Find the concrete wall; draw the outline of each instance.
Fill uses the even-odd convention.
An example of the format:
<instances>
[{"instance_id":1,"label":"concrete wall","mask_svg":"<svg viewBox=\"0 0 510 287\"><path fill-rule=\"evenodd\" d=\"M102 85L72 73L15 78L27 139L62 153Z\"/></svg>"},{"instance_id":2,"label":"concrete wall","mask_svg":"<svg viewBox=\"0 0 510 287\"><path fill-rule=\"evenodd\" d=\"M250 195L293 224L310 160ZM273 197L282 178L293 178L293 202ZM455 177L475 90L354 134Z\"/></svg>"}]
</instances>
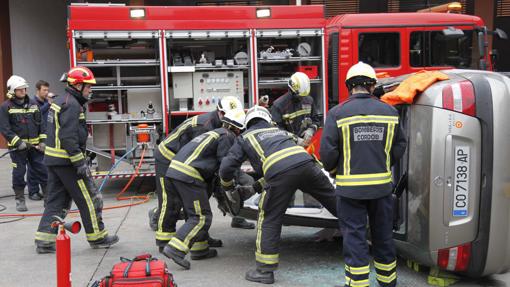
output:
<instances>
[{"instance_id":1,"label":"concrete wall","mask_svg":"<svg viewBox=\"0 0 510 287\"><path fill-rule=\"evenodd\" d=\"M40 78L50 83L50 88L54 93L61 94L65 86L58 81L63 72L67 70L69 66L68 53L66 45L66 27L67 12L66 1L60 0L9 0L12 58L13 73L23 77L30 83L29 94L32 95L35 93L35 84Z\"/></svg>"}]
</instances>

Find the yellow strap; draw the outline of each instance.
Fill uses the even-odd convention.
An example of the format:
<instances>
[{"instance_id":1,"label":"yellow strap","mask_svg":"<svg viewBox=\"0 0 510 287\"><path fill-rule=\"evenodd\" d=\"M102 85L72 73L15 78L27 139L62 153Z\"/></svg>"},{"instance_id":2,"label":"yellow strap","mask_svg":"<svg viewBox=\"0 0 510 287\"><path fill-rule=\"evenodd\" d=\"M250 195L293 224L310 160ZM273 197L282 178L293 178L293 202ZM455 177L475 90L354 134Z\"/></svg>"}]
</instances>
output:
<instances>
[{"instance_id":1,"label":"yellow strap","mask_svg":"<svg viewBox=\"0 0 510 287\"><path fill-rule=\"evenodd\" d=\"M13 146L20 140L19 136L15 136L11 141L9 144L9 146Z\"/></svg>"},{"instance_id":2,"label":"yellow strap","mask_svg":"<svg viewBox=\"0 0 510 287\"><path fill-rule=\"evenodd\" d=\"M262 226L264 219L265 212L264 211L263 206L266 194L266 191L263 191L259 200L258 209L259 207L259 214L257 224L257 228L256 247L256 253L262 253L261 247L262 231Z\"/></svg>"},{"instance_id":3,"label":"yellow strap","mask_svg":"<svg viewBox=\"0 0 510 287\"><path fill-rule=\"evenodd\" d=\"M391 171L391 160L390 162L391 157L390 153L393 141L394 132L395 124L391 123L393 124L388 124L388 132L387 132L385 148L386 160L387 171Z\"/></svg>"},{"instance_id":4,"label":"yellow strap","mask_svg":"<svg viewBox=\"0 0 510 287\"><path fill-rule=\"evenodd\" d=\"M192 177L193 177L201 181L205 181L204 180L201 175L196 169L191 166L185 164L176 160L172 160L169 167L170 168L174 169Z\"/></svg>"},{"instance_id":5,"label":"yellow strap","mask_svg":"<svg viewBox=\"0 0 510 287\"><path fill-rule=\"evenodd\" d=\"M350 172L350 131L348 126L343 126L345 127L342 127L343 150L343 174L347 176Z\"/></svg>"},{"instance_id":6,"label":"yellow strap","mask_svg":"<svg viewBox=\"0 0 510 287\"><path fill-rule=\"evenodd\" d=\"M380 263L376 261L374 261L374 267L377 269L384 271L391 271L395 268L397 267L397 262L396 260L392 262L387 264Z\"/></svg>"},{"instance_id":7,"label":"yellow strap","mask_svg":"<svg viewBox=\"0 0 510 287\"><path fill-rule=\"evenodd\" d=\"M95 241L100 240L106 237L108 234L107 230L103 230L99 232L89 233L86 234L87 241Z\"/></svg>"},{"instance_id":8,"label":"yellow strap","mask_svg":"<svg viewBox=\"0 0 510 287\"><path fill-rule=\"evenodd\" d=\"M351 274L354 275L362 275L369 274L370 272L370 267L369 265L360 267L352 267L346 264L345 266L345 270Z\"/></svg>"},{"instance_id":9,"label":"yellow strap","mask_svg":"<svg viewBox=\"0 0 510 287\"><path fill-rule=\"evenodd\" d=\"M173 237L168 244L173 247L185 253L188 253L189 251L189 247L186 245L180 240L176 237Z\"/></svg>"},{"instance_id":10,"label":"yellow strap","mask_svg":"<svg viewBox=\"0 0 510 287\"><path fill-rule=\"evenodd\" d=\"M299 146L294 146L292 147L286 148L274 153L267 157L265 161L263 163L263 169L264 175L270 167L278 162L283 159L299 153L306 153L306 152L303 147Z\"/></svg>"},{"instance_id":11,"label":"yellow strap","mask_svg":"<svg viewBox=\"0 0 510 287\"><path fill-rule=\"evenodd\" d=\"M221 177L220 182L223 187L230 187L234 184L234 180L233 179L229 181L224 181Z\"/></svg>"},{"instance_id":12,"label":"yellow strap","mask_svg":"<svg viewBox=\"0 0 510 287\"><path fill-rule=\"evenodd\" d=\"M66 150L50 147L51 146L47 146L45 149L45 155L62 158L68 159L70 158Z\"/></svg>"},{"instance_id":13,"label":"yellow strap","mask_svg":"<svg viewBox=\"0 0 510 287\"><path fill-rule=\"evenodd\" d=\"M39 137L39 139L46 139L47 137L47 135L45 134L40 134Z\"/></svg>"},{"instance_id":14,"label":"yellow strap","mask_svg":"<svg viewBox=\"0 0 510 287\"><path fill-rule=\"evenodd\" d=\"M99 238L100 234L101 236L105 230L101 231L99 228L98 224L98 220L96 216L96 213L94 205L89 192L83 180L84 179L79 179L77 182L80 189L85 200L88 210L93 229L93 233L87 234L87 240L91 241L98 240L96 239L89 239L90 236L91 238L95 236L99 239L103 238L104 236Z\"/></svg>"},{"instance_id":15,"label":"yellow strap","mask_svg":"<svg viewBox=\"0 0 510 287\"><path fill-rule=\"evenodd\" d=\"M337 125L339 128L346 125L351 125L359 123L384 123L388 124L392 123L394 124L398 124L398 116L390 116L368 115L362 115L364 116L358 115L360 116L354 116L345 118L338 120L337 121Z\"/></svg>"},{"instance_id":16,"label":"yellow strap","mask_svg":"<svg viewBox=\"0 0 510 287\"><path fill-rule=\"evenodd\" d=\"M79 116L79 120L85 120L86 118L85 119L85 114L84 113L80 113Z\"/></svg>"},{"instance_id":17,"label":"yellow strap","mask_svg":"<svg viewBox=\"0 0 510 287\"><path fill-rule=\"evenodd\" d=\"M383 173L364 174L348 175L336 175L336 184L339 186L354 186L371 185L375 185L387 183L391 182L392 178L391 172L387 172Z\"/></svg>"},{"instance_id":18,"label":"yellow strap","mask_svg":"<svg viewBox=\"0 0 510 287\"><path fill-rule=\"evenodd\" d=\"M50 107L52 109L57 112L60 112L61 108L61 107L54 103L52 103Z\"/></svg>"},{"instance_id":19,"label":"yellow strap","mask_svg":"<svg viewBox=\"0 0 510 287\"><path fill-rule=\"evenodd\" d=\"M387 283L387 284L391 283L397 279L397 273L395 272L394 271L391 275L387 276L382 275L378 274L376 274L376 279L381 282L383 283Z\"/></svg>"},{"instance_id":20,"label":"yellow strap","mask_svg":"<svg viewBox=\"0 0 510 287\"><path fill-rule=\"evenodd\" d=\"M192 203L194 203L195 214L199 215L199 220L198 224L194 226L192 230L186 236L184 240L184 245L189 246L191 241L204 226L205 224L206 217L202 214L201 210L200 201L196 200Z\"/></svg>"},{"instance_id":21,"label":"yellow strap","mask_svg":"<svg viewBox=\"0 0 510 287\"><path fill-rule=\"evenodd\" d=\"M167 241L169 241L174 237L176 233L174 232L162 232L158 230L156 233L156 240Z\"/></svg>"},{"instance_id":22,"label":"yellow strap","mask_svg":"<svg viewBox=\"0 0 510 287\"><path fill-rule=\"evenodd\" d=\"M207 250L209 247L208 241L202 241L198 242L194 242L190 250L193 251L200 251Z\"/></svg>"},{"instance_id":23,"label":"yellow strap","mask_svg":"<svg viewBox=\"0 0 510 287\"><path fill-rule=\"evenodd\" d=\"M359 280L354 280L347 276L346 277L346 286L359 287L368 287L369 285L369 279Z\"/></svg>"},{"instance_id":24,"label":"yellow strap","mask_svg":"<svg viewBox=\"0 0 510 287\"><path fill-rule=\"evenodd\" d=\"M219 133L212 131L211 131L204 134L204 138L200 144L186 160L184 163L189 165L190 164L199 156L207 145L219 137Z\"/></svg>"},{"instance_id":25,"label":"yellow strap","mask_svg":"<svg viewBox=\"0 0 510 287\"><path fill-rule=\"evenodd\" d=\"M165 142L163 142L158 145L158 149L163 156L170 161L172 160L175 155L170 149L168 149L164 143Z\"/></svg>"},{"instance_id":26,"label":"yellow strap","mask_svg":"<svg viewBox=\"0 0 510 287\"><path fill-rule=\"evenodd\" d=\"M163 223L167 208L167 197L166 188L164 180L164 177L160 177L159 179L161 187L162 202L162 206L160 211L160 215L158 219L158 229L156 233L156 239L158 239L158 233L163 233Z\"/></svg>"},{"instance_id":27,"label":"yellow strap","mask_svg":"<svg viewBox=\"0 0 510 287\"><path fill-rule=\"evenodd\" d=\"M35 240L50 242L55 242L56 238L56 234L50 233L40 232L36 232L35 236Z\"/></svg>"},{"instance_id":28,"label":"yellow strap","mask_svg":"<svg viewBox=\"0 0 510 287\"><path fill-rule=\"evenodd\" d=\"M263 254L259 252L257 252L255 253L256 257L256 261L260 262L261 263L271 265L278 264L279 262L279 254Z\"/></svg>"},{"instance_id":29,"label":"yellow strap","mask_svg":"<svg viewBox=\"0 0 510 287\"><path fill-rule=\"evenodd\" d=\"M311 114L311 109L303 109L292 113L286 114L285 114L282 116L283 118L291 120L300 116L307 115Z\"/></svg>"},{"instance_id":30,"label":"yellow strap","mask_svg":"<svg viewBox=\"0 0 510 287\"><path fill-rule=\"evenodd\" d=\"M83 153L81 153L71 156L70 157L71 162L77 162L84 159L84 157Z\"/></svg>"}]
</instances>

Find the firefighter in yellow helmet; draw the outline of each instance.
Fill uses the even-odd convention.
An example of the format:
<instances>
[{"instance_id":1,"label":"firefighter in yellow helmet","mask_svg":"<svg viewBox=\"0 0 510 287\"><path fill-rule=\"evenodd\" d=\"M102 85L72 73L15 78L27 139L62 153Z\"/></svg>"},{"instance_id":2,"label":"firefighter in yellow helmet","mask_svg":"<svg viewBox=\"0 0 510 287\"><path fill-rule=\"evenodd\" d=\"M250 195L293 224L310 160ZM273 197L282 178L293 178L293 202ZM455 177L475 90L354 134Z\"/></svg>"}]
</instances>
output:
<instances>
[{"instance_id":1,"label":"firefighter in yellow helmet","mask_svg":"<svg viewBox=\"0 0 510 287\"><path fill-rule=\"evenodd\" d=\"M314 100L310 95L310 80L307 75L301 72L295 72L290 78L288 82L288 92L277 99L273 104L271 108L271 115L274 122L281 128L295 134L298 138L298 144L305 147L309 145L313 136L320 125L320 118L317 114L314 104Z\"/></svg>"},{"instance_id":2,"label":"firefighter in yellow helmet","mask_svg":"<svg viewBox=\"0 0 510 287\"><path fill-rule=\"evenodd\" d=\"M35 235L36 253L55 253L55 242L57 229L51 226L55 216L65 217L72 199L79 209L87 240L92 248L106 248L118 242L119 238L115 235L108 235L102 220L102 199L92 179L85 155L88 133L85 116L85 106L91 93L91 86L96 83L93 73L86 67L73 67L65 74L61 80L67 82L66 94L56 97L51 105L47 121L47 145L45 151L45 163L48 168L48 194L47 203L37 231Z\"/></svg>"},{"instance_id":3,"label":"firefighter in yellow helmet","mask_svg":"<svg viewBox=\"0 0 510 287\"><path fill-rule=\"evenodd\" d=\"M369 287L369 249L366 236L367 218L370 224L374 264L379 284L386 287L396 286L396 263L395 248L392 236L393 209L392 200L392 165L399 160L405 151L406 141L397 110L372 95L377 81L374 69L362 61L351 67L347 73L346 84L350 93L349 100L329 110L321 140L320 155L325 169L335 177L339 224L343 235L343 251L345 259L346 286Z\"/></svg>"}]
</instances>

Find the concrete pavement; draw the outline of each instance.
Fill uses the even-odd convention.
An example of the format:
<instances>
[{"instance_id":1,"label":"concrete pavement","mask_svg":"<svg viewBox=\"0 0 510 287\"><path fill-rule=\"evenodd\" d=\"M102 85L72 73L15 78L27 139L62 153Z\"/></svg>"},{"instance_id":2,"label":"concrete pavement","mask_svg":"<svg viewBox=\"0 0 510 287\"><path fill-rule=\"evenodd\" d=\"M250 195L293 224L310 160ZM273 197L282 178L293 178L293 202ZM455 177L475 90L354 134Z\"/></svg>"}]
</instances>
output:
<instances>
[{"instance_id":1,"label":"concrete pavement","mask_svg":"<svg viewBox=\"0 0 510 287\"><path fill-rule=\"evenodd\" d=\"M192 261L192 269L186 272L159 253L154 243L154 235L148 226L147 213L148 209L156 204L153 198L149 203L129 208L109 210L104 212L104 220L110 233L117 233L120 237L120 243L107 250L96 250L89 248L83 232L77 235L72 235L72 270L73 286L85 286L109 273L114 263L118 262L120 257L133 257L144 252L148 252L161 259L165 259L179 286L187 287L210 286L232 287L245 286L262 286L244 280L244 271L254 266L255 230L230 229L230 217L224 217L215 209L213 224L210 232L213 237L223 239L224 247L218 249L219 257L203 261ZM312 286L316 287L342 285L344 276L340 245L339 241L316 243L314 234L320 229L295 227L284 227L282 234L281 267L277 273L275 286ZM16 222L0 224L0 241L3 245L0 249L0 286L56 286L55 255L36 255L33 239L40 218L27 218ZM14 197L1 198L11 194L10 185L10 171L9 158L0 160L0 204L8 208L1 213L15 213ZM427 274L414 272L399 261L399 286L426 286ZM510 275L506 274L478 280L465 280L454 285L463 287L480 286L510 286ZM118 181L107 185L104 194L106 206L118 204L114 196L127 181ZM147 193L153 187L149 179L135 181L132 189ZM29 212L42 212L42 202L28 201ZM71 215L67 218L79 219L77 215ZM377 286L372 275L372 286ZM7 218L0 218L0 223L5 222ZM212 199L212 206L216 205Z\"/></svg>"}]
</instances>

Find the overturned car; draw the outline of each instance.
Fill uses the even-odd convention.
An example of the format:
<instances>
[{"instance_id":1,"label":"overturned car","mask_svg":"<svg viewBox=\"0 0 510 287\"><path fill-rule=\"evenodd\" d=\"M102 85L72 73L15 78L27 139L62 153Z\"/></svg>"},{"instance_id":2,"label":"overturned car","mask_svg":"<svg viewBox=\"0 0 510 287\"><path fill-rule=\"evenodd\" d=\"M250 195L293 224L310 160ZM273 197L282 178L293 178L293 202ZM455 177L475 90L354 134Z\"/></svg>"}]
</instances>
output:
<instances>
[{"instance_id":1,"label":"overturned car","mask_svg":"<svg viewBox=\"0 0 510 287\"><path fill-rule=\"evenodd\" d=\"M505 272L510 269L510 175L510 126L506 117L510 107L510 78L498 73L472 70L449 70L444 72L450 79L434 83L415 98L413 104L397 106L408 138L408 148L402 160L394 166L395 200L394 237L400 255L428 266L437 266L445 270L459 272L467 276L476 277ZM285 216L284 224L291 225L334 228L338 226L336 217L302 193L298 191ZM259 196L255 195L244 202L241 215L256 220ZM381 84L390 86L403 80L406 76L386 79Z\"/></svg>"}]
</instances>

